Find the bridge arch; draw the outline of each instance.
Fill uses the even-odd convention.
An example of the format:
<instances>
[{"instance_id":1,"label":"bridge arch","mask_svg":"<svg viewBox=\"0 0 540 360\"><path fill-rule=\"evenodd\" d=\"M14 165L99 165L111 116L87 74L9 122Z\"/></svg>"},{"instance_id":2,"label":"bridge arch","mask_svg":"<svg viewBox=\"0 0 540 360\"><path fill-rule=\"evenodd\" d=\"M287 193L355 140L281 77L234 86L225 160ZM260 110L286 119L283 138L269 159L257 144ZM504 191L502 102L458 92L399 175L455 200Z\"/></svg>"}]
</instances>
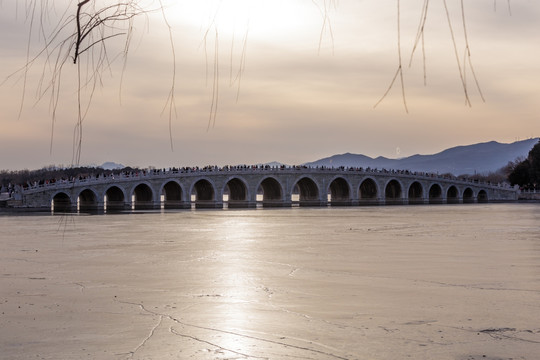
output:
<instances>
[{"instance_id":1,"label":"bridge arch","mask_svg":"<svg viewBox=\"0 0 540 360\"><path fill-rule=\"evenodd\" d=\"M115 185L108 188L105 192L104 200L105 204L105 210L108 212L120 211L125 209L126 205L126 191L118 186Z\"/></svg>"},{"instance_id":2,"label":"bridge arch","mask_svg":"<svg viewBox=\"0 0 540 360\"><path fill-rule=\"evenodd\" d=\"M473 190L469 187L467 187L463 192L463 203L473 203L474 201L474 195Z\"/></svg>"},{"instance_id":3,"label":"bridge arch","mask_svg":"<svg viewBox=\"0 0 540 360\"><path fill-rule=\"evenodd\" d=\"M79 192L78 196L77 196L79 212L97 212L99 204L98 203L98 196L92 189L86 188Z\"/></svg>"},{"instance_id":4,"label":"bridge arch","mask_svg":"<svg viewBox=\"0 0 540 360\"><path fill-rule=\"evenodd\" d=\"M304 176L295 182L295 184L292 189L293 193L294 193L297 192L299 196L298 201L299 206L320 206L321 203L320 198L320 191L318 186L315 180L308 176ZM292 197L293 194L291 194L291 199Z\"/></svg>"},{"instance_id":5,"label":"bridge arch","mask_svg":"<svg viewBox=\"0 0 540 360\"><path fill-rule=\"evenodd\" d=\"M454 204L459 203L459 193L457 188L453 185L452 185L448 188L447 193L447 203L450 204Z\"/></svg>"},{"instance_id":6,"label":"bridge arch","mask_svg":"<svg viewBox=\"0 0 540 360\"><path fill-rule=\"evenodd\" d=\"M283 206L283 187L277 179L273 177L266 177L262 180L261 180L257 187L257 194L262 194L262 203L263 207Z\"/></svg>"},{"instance_id":7,"label":"bridge arch","mask_svg":"<svg viewBox=\"0 0 540 360\"><path fill-rule=\"evenodd\" d=\"M486 191L482 189L482 190L479 191L477 197L477 202L480 203L487 203L488 201L488 195Z\"/></svg>"},{"instance_id":8,"label":"bridge arch","mask_svg":"<svg viewBox=\"0 0 540 360\"><path fill-rule=\"evenodd\" d=\"M154 199L154 193L151 185L144 183L140 183L134 187L132 194L133 208L136 210L146 210L155 208Z\"/></svg>"},{"instance_id":9,"label":"bridge arch","mask_svg":"<svg viewBox=\"0 0 540 360\"><path fill-rule=\"evenodd\" d=\"M228 195L227 205L231 208L244 207L248 206L248 201L249 197L248 192L248 188L247 184L245 180L239 177L231 177L226 183L222 192L224 194Z\"/></svg>"},{"instance_id":10,"label":"bridge arch","mask_svg":"<svg viewBox=\"0 0 540 360\"><path fill-rule=\"evenodd\" d=\"M56 193L52 196L51 205L52 211L56 213L56 212L61 213L71 212L72 210L72 202L70 196L66 193L62 191Z\"/></svg>"},{"instance_id":11,"label":"bridge arch","mask_svg":"<svg viewBox=\"0 0 540 360\"><path fill-rule=\"evenodd\" d=\"M176 209L183 208L185 203L183 200L183 196L184 192L181 185L178 181L174 180L170 180L162 185L159 193L163 196L163 207L166 209Z\"/></svg>"},{"instance_id":12,"label":"bridge arch","mask_svg":"<svg viewBox=\"0 0 540 360\"><path fill-rule=\"evenodd\" d=\"M385 186L385 200L386 204L403 204L402 191L403 187L401 183L396 179L395 178L388 181Z\"/></svg>"},{"instance_id":13,"label":"bridge arch","mask_svg":"<svg viewBox=\"0 0 540 360\"><path fill-rule=\"evenodd\" d=\"M424 202L424 191L422 186L419 181L415 181L409 186L408 195L408 203L411 204L423 204Z\"/></svg>"},{"instance_id":14,"label":"bridge arch","mask_svg":"<svg viewBox=\"0 0 540 360\"><path fill-rule=\"evenodd\" d=\"M374 178L369 177L362 180L359 187L359 205L376 204L377 202L378 194L380 193L378 185Z\"/></svg>"},{"instance_id":15,"label":"bridge arch","mask_svg":"<svg viewBox=\"0 0 540 360\"><path fill-rule=\"evenodd\" d=\"M209 179L205 178L201 178L196 181L193 185L190 192L191 197L195 204L195 208L214 208L216 205L216 195L215 186L213 182Z\"/></svg>"},{"instance_id":16,"label":"bridge arch","mask_svg":"<svg viewBox=\"0 0 540 360\"><path fill-rule=\"evenodd\" d=\"M330 184L327 192L330 196L330 205L335 206L347 206L351 205L351 187L348 181L343 177L340 176L333 179Z\"/></svg>"},{"instance_id":17,"label":"bridge arch","mask_svg":"<svg viewBox=\"0 0 540 360\"><path fill-rule=\"evenodd\" d=\"M429 190L429 203L432 204L442 204L443 200L443 193L442 188L439 184L435 183L436 184L432 184Z\"/></svg>"}]
</instances>

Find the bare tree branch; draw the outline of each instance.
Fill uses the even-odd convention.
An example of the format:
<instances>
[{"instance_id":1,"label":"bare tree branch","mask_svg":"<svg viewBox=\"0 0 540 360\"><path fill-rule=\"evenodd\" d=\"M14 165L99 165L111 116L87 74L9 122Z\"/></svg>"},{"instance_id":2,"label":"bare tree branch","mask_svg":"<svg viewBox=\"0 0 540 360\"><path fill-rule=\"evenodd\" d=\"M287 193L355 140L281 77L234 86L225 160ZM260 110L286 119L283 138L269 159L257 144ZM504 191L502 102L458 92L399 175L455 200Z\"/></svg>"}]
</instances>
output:
<instances>
[{"instance_id":1,"label":"bare tree branch","mask_svg":"<svg viewBox=\"0 0 540 360\"><path fill-rule=\"evenodd\" d=\"M384 94L374 106L377 107L386 97L392 88L398 76L400 80L402 97L405 111L408 113L408 109L406 100L403 73L402 59L401 46L401 7L400 0L397 0L397 39L398 61L398 67L394 76L389 86Z\"/></svg>"}]
</instances>

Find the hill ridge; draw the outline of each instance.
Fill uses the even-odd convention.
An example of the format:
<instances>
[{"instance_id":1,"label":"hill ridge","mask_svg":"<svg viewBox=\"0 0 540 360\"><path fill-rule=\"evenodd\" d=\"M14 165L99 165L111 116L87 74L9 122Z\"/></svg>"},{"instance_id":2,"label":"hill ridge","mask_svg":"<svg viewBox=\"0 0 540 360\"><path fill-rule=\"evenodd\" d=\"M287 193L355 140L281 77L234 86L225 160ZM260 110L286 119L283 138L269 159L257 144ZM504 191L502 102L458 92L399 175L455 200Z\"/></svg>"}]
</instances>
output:
<instances>
[{"instance_id":1,"label":"hill ridge","mask_svg":"<svg viewBox=\"0 0 540 360\"><path fill-rule=\"evenodd\" d=\"M434 154L424 155L418 154L396 159L387 158L383 156L372 158L366 155L347 152L323 158L315 161L303 163L307 166L329 166L364 167L392 169L440 173L449 173L456 176L467 174L485 174L496 171L520 157L526 157L531 148L538 142L540 138L533 138L511 143L501 143L494 140L468 145L461 145L446 149Z\"/></svg>"}]
</instances>

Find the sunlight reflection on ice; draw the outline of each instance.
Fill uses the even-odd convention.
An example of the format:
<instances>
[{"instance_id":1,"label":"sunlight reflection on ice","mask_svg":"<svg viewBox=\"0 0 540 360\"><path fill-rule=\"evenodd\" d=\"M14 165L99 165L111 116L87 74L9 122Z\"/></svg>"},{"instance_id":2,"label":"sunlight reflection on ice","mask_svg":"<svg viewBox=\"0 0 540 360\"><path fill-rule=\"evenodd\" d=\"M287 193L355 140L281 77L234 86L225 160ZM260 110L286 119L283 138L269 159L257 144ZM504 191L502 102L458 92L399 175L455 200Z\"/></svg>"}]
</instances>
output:
<instances>
[{"instance_id":1,"label":"sunlight reflection on ice","mask_svg":"<svg viewBox=\"0 0 540 360\"><path fill-rule=\"evenodd\" d=\"M216 269L216 273L212 274L217 280L221 292L220 304L216 308L216 318L221 319L220 327L228 332L220 337L219 344L222 348L233 352L238 351L237 355L246 356L241 351L250 347L248 343L253 341L248 337L243 336L249 327L250 320L253 316L252 311L257 289L253 282L254 275L248 266L250 258L255 255L250 252L255 244L254 237L257 227L253 217L243 216L232 216L222 216L216 226L216 234L221 260L222 267Z\"/></svg>"}]
</instances>

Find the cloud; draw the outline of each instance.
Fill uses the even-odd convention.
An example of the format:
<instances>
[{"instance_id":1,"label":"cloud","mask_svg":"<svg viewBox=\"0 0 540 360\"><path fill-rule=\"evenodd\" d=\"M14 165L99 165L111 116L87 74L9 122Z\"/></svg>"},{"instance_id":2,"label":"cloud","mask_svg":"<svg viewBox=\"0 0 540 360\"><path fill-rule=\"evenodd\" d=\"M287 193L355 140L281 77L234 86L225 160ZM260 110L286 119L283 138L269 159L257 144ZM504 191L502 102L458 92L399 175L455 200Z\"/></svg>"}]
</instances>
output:
<instances>
[{"instance_id":1,"label":"cloud","mask_svg":"<svg viewBox=\"0 0 540 360\"><path fill-rule=\"evenodd\" d=\"M372 107L385 92L398 66L396 2L341 0L336 11L329 12L332 35L326 27L319 47L323 19L317 9L302 10L310 21L300 23L299 31L278 32L279 36L261 36L248 32L247 49L243 52L245 30L219 32L216 58L215 33L204 41L208 18L199 26L180 17L172 21L176 67L175 93L178 116L171 119L171 133L167 114L162 113L172 86L172 52L166 26L156 16L136 23L132 45L125 68L120 54L124 43L121 37L108 43L111 66L101 73L83 129L83 162L94 163L112 161L141 166L154 165L160 167L190 165L252 163L275 160L290 163L299 163L342 152L361 152L371 156L394 156L397 145L405 156L418 153L433 153L455 145L494 140L505 142L538 134L540 126L535 118L540 87L535 80L539 77L538 22L540 2L512 2L512 16L500 5L495 13L492 2L466 2L466 19L473 64L487 102L483 104L474 86L470 70L467 74L473 108L464 106L464 95L444 10L439 3L432 3L425 32L427 83L425 87L421 50L417 50L411 68L408 63L421 13L422 1L402 3L401 36L406 98L410 112L404 113L400 84L396 84L377 108ZM49 155L51 109L48 96L36 104L35 93L39 86L44 63L41 57L29 74L22 117L17 120L23 85L11 79L0 88L2 102L1 127L11 129L11 134L0 134L0 165L7 168L36 167L52 163L69 163L71 158L76 99L75 66L66 65L54 134L53 154ZM25 63L28 25L22 18L15 19L11 2L4 2L0 14L0 46L5 56L0 76L5 77ZM461 62L464 49L459 2L449 2ZM218 102L215 126L211 116L212 98ZM36 54L39 45L34 37L31 53ZM170 151L170 135L173 140L174 152ZM219 91L213 92L216 79Z\"/></svg>"}]
</instances>

